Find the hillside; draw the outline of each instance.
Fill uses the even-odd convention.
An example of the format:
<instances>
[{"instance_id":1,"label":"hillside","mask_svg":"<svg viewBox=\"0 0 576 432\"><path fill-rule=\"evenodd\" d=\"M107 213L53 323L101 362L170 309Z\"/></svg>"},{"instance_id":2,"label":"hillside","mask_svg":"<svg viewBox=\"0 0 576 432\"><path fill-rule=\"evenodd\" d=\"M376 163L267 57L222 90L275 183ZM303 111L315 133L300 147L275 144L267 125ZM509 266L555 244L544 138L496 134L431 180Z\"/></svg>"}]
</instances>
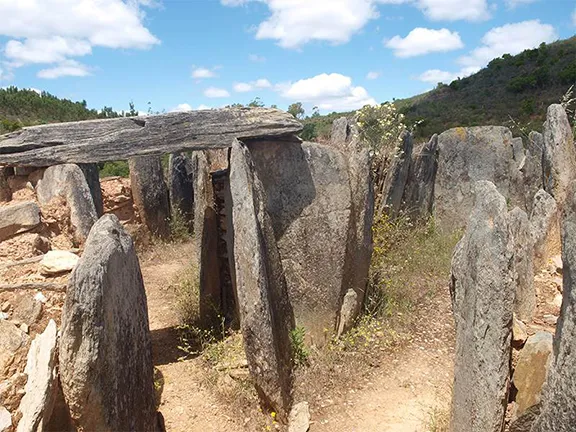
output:
<instances>
[{"instance_id":1,"label":"hillside","mask_svg":"<svg viewBox=\"0 0 576 432\"><path fill-rule=\"evenodd\" d=\"M513 126L512 118L519 125L527 130L540 130L544 121L547 107L551 104L558 102L570 87L576 83L576 37L547 45L543 44L537 49L527 50L515 56L505 55L490 62L488 66L472 76L454 81L449 85L440 84L432 91L406 99L394 101L400 112L404 113L409 125L423 119L417 130L418 137L427 137L457 126L471 126L491 124ZM303 120L311 136L315 136L321 140L329 135L331 122L336 118L350 113L333 113L323 116L310 117Z\"/></svg>"}]
</instances>

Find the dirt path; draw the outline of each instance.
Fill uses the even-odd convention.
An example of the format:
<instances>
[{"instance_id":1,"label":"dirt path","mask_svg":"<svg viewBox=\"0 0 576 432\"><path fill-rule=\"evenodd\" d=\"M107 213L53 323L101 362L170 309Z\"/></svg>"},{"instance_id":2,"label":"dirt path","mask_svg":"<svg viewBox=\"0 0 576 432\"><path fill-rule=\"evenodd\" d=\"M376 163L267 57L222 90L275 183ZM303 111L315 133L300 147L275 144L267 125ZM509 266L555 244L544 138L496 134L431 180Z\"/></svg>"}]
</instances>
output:
<instances>
[{"instance_id":1,"label":"dirt path","mask_svg":"<svg viewBox=\"0 0 576 432\"><path fill-rule=\"evenodd\" d=\"M430 420L435 407L447 405L450 390L452 362L453 323L449 307L450 303L447 290L422 308L421 319L414 324L413 337L406 347L389 359L382 360L382 364L358 390L349 390L344 397L335 398L327 393L326 403L319 407L311 406L312 416L311 432L410 432L427 431L426 425ZM244 426L244 419L234 417L236 413L230 412L213 393L206 382L206 376L200 359L180 361L181 353L177 350L178 339L175 327L178 323L175 307L175 294L170 284L178 274L188 266L195 253L192 244L158 246L154 253L145 254L141 260L143 275L147 291L155 364L162 375L163 385L160 410L164 416L168 431L212 432L253 431L254 427Z\"/></svg>"},{"instance_id":2,"label":"dirt path","mask_svg":"<svg viewBox=\"0 0 576 432\"><path fill-rule=\"evenodd\" d=\"M142 271L147 293L150 324L152 335L154 362L161 374L163 383L160 410L164 416L167 432L230 432L243 430L230 416L215 397L203 385L205 380L199 359L179 360L182 354L178 349L178 334L176 330L178 323L175 307L175 294L170 285L181 271L186 268L194 257L194 247L192 243L156 247L154 253L145 254L141 260Z\"/></svg>"}]
</instances>

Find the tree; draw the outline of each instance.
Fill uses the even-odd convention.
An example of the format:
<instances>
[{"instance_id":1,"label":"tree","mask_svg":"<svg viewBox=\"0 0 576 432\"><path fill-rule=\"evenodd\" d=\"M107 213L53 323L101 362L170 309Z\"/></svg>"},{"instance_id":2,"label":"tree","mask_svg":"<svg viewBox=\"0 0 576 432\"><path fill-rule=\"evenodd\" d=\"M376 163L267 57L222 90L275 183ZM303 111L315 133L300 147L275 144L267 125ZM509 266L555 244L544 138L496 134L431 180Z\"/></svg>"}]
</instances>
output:
<instances>
[{"instance_id":1,"label":"tree","mask_svg":"<svg viewBox=\"0 0 576 432\"><path fill-rule=\"evenodd\" d=\"M287 111L295 117L295 118L300 119L304 117L305 113L305 111L303 107L301 102L297 102L290 105L289 106Z\"/></svg>"},{"instance_id":2,"label":"tree","mask_svg":"<svg viewBox=\"0 0 576 432\"><path fill-rule=\"evenodd\" d=\"M320 116L320 114L318 106L314 106L312 110L312 113L311 118L315 118Z\"/></svg>"},{"instance_id":3,"label":"tree","mask_svg":"<svg viewBox=\"0 0 576 432\"><path fill-rule=\"evenodd\" d=\"M248 105L250 107L263 107L265 106L261 99L258 97L257 97L251 101Z\"/></svg>"}]
</instances>

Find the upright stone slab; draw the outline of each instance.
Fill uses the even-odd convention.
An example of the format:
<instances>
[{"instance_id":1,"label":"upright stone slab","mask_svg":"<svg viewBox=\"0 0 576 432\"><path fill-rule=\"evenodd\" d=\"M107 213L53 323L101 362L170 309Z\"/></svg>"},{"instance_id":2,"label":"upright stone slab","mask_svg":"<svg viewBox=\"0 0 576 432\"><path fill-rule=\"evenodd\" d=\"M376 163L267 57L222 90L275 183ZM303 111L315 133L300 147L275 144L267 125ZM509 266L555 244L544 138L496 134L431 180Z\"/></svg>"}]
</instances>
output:
<instances>
[{"instance_id":1,"label":"upright stone slab","mask_svg":"<svg viewBox=\"0 0 576 432\"><path fill-rule=\"evenodd\" d=\"M427 144L424 145L417 154L413 155L403 198L403 209L410 215L417 218L428 218L432 213L432 208L434 200L434 189L436 176L438 165L438 135L434 135Z\"/></svg>"},{"instance_id":2,"label":"upright stone slab","mask_svg":"<svg viewBox=\"0 0 576 432\"><path fill-rule=\"evenodd\" d=\"M534 255L534 266L536 270L543 268L547 263L548 259L560 252L560 236L559 213L556 201L550 194L541 189L535 195L530 218L533 233Z\"/></svg>"},{"instance_id":3,"label":"upright stone slab","mask_svg":"<svg viewBox=\"0 0 576 432\"><path fill-rule=\"evenodd\" d=\"M183 154L171 154L169 158L168 181L168 185L173 218L177 211L191 229L193 225L194 201L194 174L192 165L187 156Z\"/></svg>"},{"instance_id":4,"label":"upright stone slab","mask_svg":"<svg viewBox=\"0 0 576 432\"><path fill-rule=\"evenodd\" d=\"M484 180L492 182L511 205L526 209L523 193L519 196L512 194L512 169L517 170L517 163L514 159L512 144L512 134L509 129L503 127L487 126L485 127L457 128L442 133L438 138L439 154L438 167L434 192L434 207L435 215L441 226L450 229L456 229L465 227L474 204L474 188L477 181Z\"/></svg>"},{"instance_id":5,"label":"upright stone slab","mask_svg":"<svg viewBox=\"0 0 576 432\"><path fill-rule=\"evenodd\" d=\"M409 131L403 131L400 142L393 155L384 183L382 194L382 203L384 207L378 211L385 212L392 217L396 217L400 211L405 188L408 178L409 170L412 158L413 144L413 136Z\"/></svg>"},{"instance_id":6,"label":"upright stone slab","mask_svg":"<svg viewBox=\"0 0 576 432\"><path fill-rule=\"evenodd\" d=\"M36 187L37 198L41 205L48 204L54 197L59 196L64 198L70 210L70 221L74 230L74 235L76 243L82 243L86 240L91 228L98 218L95 205L86 179L81 169L76 164L66 164L49 167L45 170Z\"/></svg>"},{"instance_id":7,"label":"upright stone slab","mask_svg":"<svg viewBox=\"0 0 576 432\"><path fill-rule=\"evenodd\" d=\"M519 319L525 322L531 322L536 309L536 294L534 286L534 267L533 262L534 240L532 226L525 212L517 207L509 213L509 225L514 247L514 266L516 293L514 303L514 311L517 315Z\"/></svg>"},{"instance_id":8,"label":"upright stone slab","mask_svg":"<svg viewBox=\"0 0 576 432\"><path fill-rule=\"evenodd\" d=\"M97 216L100 217L104 214L104 209L102 193L100 182L99 170L97 164L78 164L84 175L88 185L96 210Z\"/></svg>"},{"instance_id":9,"label":"upright stone slab","mask_svg":"<svg viewBox=\"0 0 576 432\"><path fill-rule=\"evenodd\" d=\"M576 182L572 182L567 191L564 218L562 226L563 295L563 301L554 339L554 356L543 392L541 414L531 429L532 432L564 432L573 431L576 423L576 281Z\"/></svg>"},{"instance_id":10,"label":"upright stone slab","mask_svg":"<svg viewBox=\"0 0 576 432\"><path fill-rule=\"evenodd\" d=\"M19 411L22 415L17 427L17 432L30 432L43 431L51 418L58 386L57 365L57 325L51 319L44 332L36 337L32 343L28 354L26 367L24 372L28 377L25 388L25 394L20 403Z\"/></svg>"},{"instance_id":11,"label":"upright stone slab","mask_svg":"<svg viewBox=\"0 0 576 432\"><path fill-rule=\"evenodd\" d=\"M70 278L62 319L62 326L59 349L60 378L64 394L73 422L78 429L89 431L157 431L151 345L146 296L139 264L132 240L114 215L104 215L94 226L86 243L85 250L81 260Z\"/></svg>"},{"instance_id":12,"label":"upright stone slab","mask_svg":"<svg viewBox=\"0 0 576 432\"><path fill-rule=\"evenodd\" d=\"M290 299L298 325L305 328L309 340L318 345L325 343L336 328L344 296L350 287L346 282L347 258L353 203L350 177L347 158L342 152L329 146L299 141L252 141L247 144L253 159L256 172L264 187L266 199L266 208L271 219L288 287ZM357 228L362 231L363 220L358 222ZM360 195L354 199L366 200L365 196ZM367 241L360 234L359 241Z\"/></svg>"},{"instance_id":13,"label":"upright stone slab","mask_svg":"<svg viewBox=\"0 0 576 432\"><path fill-rule=\"evenodd\" d=\"M170 235L170 210L168 190L164 179L164 175L160 156L141 156L129 160L131 186L133 198L142 220L146 225L152 234L161 238L168 238Z\"/></svg>"},{"instance_id":14,"label":"upright stone slab","mask_svg":"<svg viewBox=\"0 0 576 432\"><path fill-rule=\"evenodd\" d=\"M574 146L574 141L573 132L565 110L560 104L553 104L548 108L546 121L544 125L543 138L544 136L543 165L543 177L544 189L554 197L558 205L562 209L568 190L570 183L574 178L574 174L576 171L576 150Z\"/></svg>"},{"instance_id":15,"label":"upright stone slab","mask_svg":"<svg viewBox=\"0 0 576 432\"><path fill-rule=\"evenodd\" d=\"M10 187L8 183L8 179L10 172L10 168L4 167L0 167L0 202L6 202L12 200L12 192Z\"/></svg>"},{"instance_id":16,"label":"upright stone slab","mask_svg":"<svg viewBox=\"0 0 576 432\"><path fill-rule=\"evenodd\" d=\"M513 244L509 234L509 226L506 201L491 182L481 181L476 184L474 207L464 236L457 245L452 262L451 291L456 328L456 347L451 424L451 430L473 432L502 432L509 384L513 307L515 288L512 271L513 263Z\"/></svg>"},{"instance_id":17,"label":"upright stone slab","mask_svg":"<svg viewBox=\"0 0 576 432\"><path fill-rule=\"evenodd\" d=\"M266 199L264 189L254 169L249 150L243 145L235 141L232 148L230 163L230 177L234 234L234 249L236 282L244 344L250 372L264 406L277 412L286 421L291 404L291 347L289 332L294 326L282 265L275 240L271 221L266 210Z\"/></svg>"},{"instance_id":18,"label":"upright stone slab","mask_svg":"<svg viewBox=\"0 0 576 432\"><path fill-rule=\"evenodd\" d=\"M222 300L218 250L218 217L215 205L215 198L210 169L210 163L206 152L193 152L193 163L196 168L196 174L194 192L194 231L198 256L200 295L200 312L202 324L206 326L218 325L218 317L220 313Z\"/></svg>"}]
</instances>

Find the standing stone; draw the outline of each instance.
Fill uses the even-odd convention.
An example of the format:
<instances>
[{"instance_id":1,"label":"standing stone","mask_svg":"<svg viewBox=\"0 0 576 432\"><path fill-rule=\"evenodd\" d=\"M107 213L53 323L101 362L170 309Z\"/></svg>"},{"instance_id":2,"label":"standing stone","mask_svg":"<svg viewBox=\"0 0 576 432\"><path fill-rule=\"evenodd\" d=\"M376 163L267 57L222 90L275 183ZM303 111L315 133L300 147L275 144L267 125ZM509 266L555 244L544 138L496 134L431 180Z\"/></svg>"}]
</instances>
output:
<instances>
[{"instance_id":1,"label":"standing stone","mask_svg":"<svg viewBox=\"0 0 576 432\"><path fill-rule=\"evenodd\" d=\"M97 164L78 164L84 175L90 191L96 210L97 216L100 217L104 214L104 209L102 192L100 182L99 170Z\"/></svg>"},{"instance_id":2,"label":"standing stone","mask_svg":"<svg viewBox=\"0 0 576 432\"><path fill-rule=\"evenodd\" d=\"M24 389L25 394L20 403L19 410L22 415L17 427L17 432L30 432L43 431L51 416L54 405L58 382L56 365L57 361L57 327L54 321L50 320L44 332L35 338L28 353L27 363L24 371L28 378Z\"/></svg>"},{"instance_id":3,"label":"standing stone","mask_svg":"<svg viewBox=\"0 0 576 432\"><path fill-rule=\"evenodd\" d=\"M40 216L40 209L35 202L23 202L0 207L0 241L5 240L17 234L32 230L41 223Z\"/></svg>"},{"instance_id":4,"label":"standing stone","mask_svg":"<svg viewBox=\"0 0 576 432\"><path fill-rule=\"evenodd\" d=\"M532 428L532 432L564 432L573 431L576 424L576 369L576 228L576 182L573 182L568 191L562 228L563 291L563 300L560 317L558 321L554 338L554 356L543 392L541 414Z\"/></svg>"},{"instance_id":5,"label":"standing stone","mask_svg":"<svg viewBox=\"0 0 576 432\"><path fill-rule=\"evenodd\" d=\"M308 340L318 345L324 344L337 329L337 323L343 301L353 279L346 271L352 264L348 259L364 259L368 253L355 257L346 255L354 250L351 245L370 243L363 232L366 226L366 218L370 218L371 212L362 213L361 209L367 199L366 190L352 199L351 179L347 157L340 150L314 142L278 141L255 141L247 143L257 175L264 187L266 199L266 208L271 220L297 325L305 329ZM354 211L359 219L355 228L350 226ZM358 267L357 282L368 277L361 274L362 268ZM350 240L350 232L356 232L358 242Z\"/></svg>"},{"instance_id":6,"label":"standing stone","mask_svg":"<svg viewBox=\"0 0 576 432\"><path fill-rule=\"evenodd\" d=\"M553 256L560 251L560 240L559 213L555 199L550 194L543 190L539 190L535 195L530 218L533 232L534 256L534 268L538 270L544 267L547 263L549 258Z\"/></svg>"},{"instance_id":7,"label":"standing stone","mask_svg":"<svg viewBox=\"0 0 576 432\"><path fill-rule=\"evenodd\" d=\"M37 197L41 205L48 204L54 197L59 196L64 198L70 210L70 221L74 230L74 235L76 243L83 243L86 239L93 225L98 218L94 201L85 177L81 169L76 164L66 164L49 167L45 170L41 179L38 181L36 189Z\"/></svg>"},{"instance_id":8,"label":"standing stone","mask_svg":"<svg viewBox=\"0 0 576 432\"><path fill-rule=\"evenodd\" d=\"M534 245L532 226L525 212L516 207L509 214L509 225L514 247L514 264L516 291L514 306L514 311L521 321L531 322L536 309L536 294L533 283L534 277L533 255Z\"/></svg>"},{"instance_id":9,"label":"standing stone","mask_svg":"<svg viewBox=\"0 0 576 432\"><path fill-rule=\"evenodd\" d=\"M486 127L456 128L442 133L438 138L439 153L438 166L434 191L434 205L435 215L441 226L452 230L465 227L474 204L474 188L477 181L484 180L492 182L510 205L526 209L523 192L520 196L512 194L514 190L512 170L518 170L518 163L513 159L512 134L509 129L503 127L487 126Z\"/></svg>"},{"instance_id":10,"label":"standing stone","mask_svg":"<svg viewBox=\"0 0 576 432\"><path fill-rule=\"evenodd\" d=\"M531 131L528 136L527 149L529 153L540 158L542 157L544 149L544 138L542 134L536 131Z\"/></svg>"},{"instance_id":11,"label":"standing stone","mask_svg":"<svg viewBox=\"0 0 576 432\"><path fill-rule=\"evenodd\" d=\"M511 270L513 263L513 245L510 237L506 201L493 184L484 180L476 184L474 207L464 236L457 245L452 262L451 291L456 328L456 345L454 387L452 405L451 430L473 432L502 432L509 384L513 309L515 287Z\"/></svg>"},{"instance_id":12,"label":"standing stone","mask_svg":"<svg viewBox=\"0 0 576 432\"><path fill-rule=\"evenodd\" d=\"M114 215L104 215L94 226L87 241L83 257L70 278L63 314L59 353L60 377L64 395L74 424L79 430L94 431L156 431L156 418L152 355L146 296L139 264L132 240Z\"/></svg>"},{"instance_id":13,"label":"standing stone","mask_svg":"<svg viewBox=\"0 0 576 432\"><path fill-rule=\"evenodd\" d=\"M12 200L12 192L10 187L8 183L8 178L10 173L10 169L6 167L0 167L0 202L6 202Z\"/></svg>"},{"instance_id":14,"label":"standing stone","mask_svg":"<svg viewBox=\"0 0 576 432\"><path fill-rule=\"evenodd\" d=\"M380 214L384 211L391 217L396 217L400 211L405 188L407 181L412 158L413 144L413 137L410 132L404 131L401 136L400 143L396 149L391 161L384 183L382 194L382 202L383 208L379 209Z\"/></svg>"},{"instance_id":15,"label":"standing stone","mask_svg":"<svg viewBox=\"0 0 576 432\"><path fill-rule=\"evenodd\" d=\"M520 352L518 360L512 380L517 392L515 401L517 406L516 416L520 417L531 407L538 404L541 398L541 392L549 367L553 346L553 338L552 334L545 332L539 332L527 339L523 348Z\"/></svg>"},{"instance_id":16,"label":"standing stone","mask_svg":"<svg viewBox=\"0 0 576 432\"><path fill-rule=\"evenodd\" d=\"M565 109L559 104L553 104L548 109L543 135L544 139L543 162L543 177L544 189L554 197L558 205L562 210L568 190L567 190L576 170L576 151L574 144L573 132L568 119Z\"/></svg>"},{"instance_id":17,"label":"standing stone","mask_svg":"<svg viewBox=\"0 0 576 432\"><path fill-rule=\"evenodd\" d=\"M218 249L218 217L215 207L215 198L210 169L210 162L206 152L202 151L193 152L193 164L196 168L196 174L194 192L194 231L199 260L198 265L200 272L199 278L200 298L200 318L203 326L217 325L222 301Z\"/></svg>"},{"instance_id":18,"label":"standing stone","mask_svg":"<svg viewBox=\"0 0 576 432\"><path fill-rule=\"evenodd\" d=\"M277 412L282 420L286 421L291 404L291 371L292 365L289 332L294 326L286 284L270 218L266 210L266 199L264 189L255 171L249 151L245 146L236 141L231 149L230 170L230 177L234 231L234 250L238 300L245 349L250 371L259 395L264 406Z\"/></svg>"},{"instance_id":19,"label":"standing stone","mask_svg":"<svg viewBox=\"0 0 576 432\"><path fill-rule=\"evenodd\" d=\"M169 158L168 181L168 185L173 218L177 211L184 220L191 229L193 224L194 200L194 173L192 169L192 165L186 155L182 154L170 154Z\"/></svg>"},{"instance_id":20,"label":"standing stone","mask_svg":"<svg viewBox=\"0 0 576 432\"><path fill-rule=\"evenodd\" d=\"M428 143L422 147L420 151L413 156L404 193L403 206L407 213L418 218L427 218L431 216L434 199L434 188L438 164L438 135L434 135Z\"/></svg>"},{"instance_id":21,"label":"standing stone","mask_svg":"<svg viewBox=\"0 0 576 432\"><path fill-rule=\"evenodd\" d=\"M346 148L354 137L354 134L357 133L356 128L353 121L346 117L342 117L335 120L332 125L331 133L331 137L330 141L332 145L338 148L342 149Z\"/></svg>"},{"instance_id":22,"label":"standing stone","mask_svg":"<svg viewBox=\"0 0 576 432\"><path fill-rule=\"evenodd\" d=\"M160 238L167 239L170 235L170 210L168 190L164 179L164 175L160 156L141 156L129 160L130 177L133 199L142 220L152 234Z\"/></svg>"}]
</instances>

